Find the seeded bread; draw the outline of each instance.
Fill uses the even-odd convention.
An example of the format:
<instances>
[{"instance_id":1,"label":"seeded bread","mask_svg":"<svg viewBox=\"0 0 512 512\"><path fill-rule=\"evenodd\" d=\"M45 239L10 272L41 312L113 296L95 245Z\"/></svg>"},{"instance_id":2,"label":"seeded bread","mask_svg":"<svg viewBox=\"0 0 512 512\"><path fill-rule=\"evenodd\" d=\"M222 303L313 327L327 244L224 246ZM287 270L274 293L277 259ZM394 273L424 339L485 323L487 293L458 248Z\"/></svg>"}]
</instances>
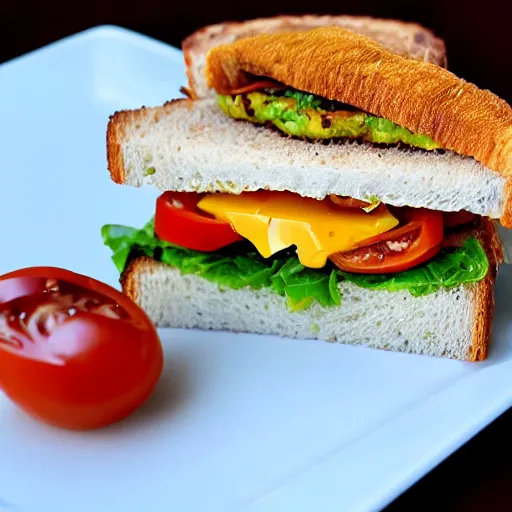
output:
<instances>
[{"instance_id":1,"label":"seeded bread","mask_svg":"<svg viewBox=\"0 0 512 512\"><path fill-rule=\"evenodd\" d=\"M487 277L477 284L463 285L453 289L443 289L430 295L415 298L407 291L392 292L363 289L351 283L342 282L339 286L342 297L342 306L324 308L316 304L306 310L292 313L287 310L286 299L267 289L255 290L248 287L237 290L226 288L220 290L218 285L196 275L184 275L177 269L146 257L134 259L127 267L121 279L124 292L144 309L158 327L193 328L269 334L303 339L307 338L366 346L375 348L471 361L483 360L487 354L490 329L494 308L493 288L497 267L502 259L501 248L493 222L483 218L481 224L471 234L479 238L488 255L490 267Z\"/></svg>"},{"instance_id":2,"label":"seeded bread","mask_svg":"<svg viewBox=\"0 0 512 512\"><path fill-rule=\"evenodd\" d=\"M285 137L275 131L248 122L236 121L225 115L213 99L175 101L160 107L119 112L111 117L107 130L108 164L112 179L118 183L135 186L153 185L162 190L240 193L247 190L288 190L306 196L321 199L330 194L344 195L364 200L379 199L389 205L423 207L445 211L467 210L480 215L511 220L505 213L507 198L504 178L469 157L463 157L449 151L443 153L375 147L368 144L349 143L324 145Z\"/></svg>"},{"instance_id":3,"label":"seeded bread","mask_svg":"<svg viewBox=\"0 0 512 512\"><path fill-rule=\"evenodd\" d=\"M417 24L388 19L354 16L303 15L301 16L281 16L249 20L241 22L227 22L203 27L186 38L182 44L190 91L193 97L204 97L214 93L213 89L209 88L205 80L204 71L206 55L210 49L221 44L229 43L258 34L288 32L311 29L323 26L340 26L366 36L380 43L394 53L413 59L429 62L445 67L447 62L445 44L429 30Z\"/></svg>"}]
</instances>

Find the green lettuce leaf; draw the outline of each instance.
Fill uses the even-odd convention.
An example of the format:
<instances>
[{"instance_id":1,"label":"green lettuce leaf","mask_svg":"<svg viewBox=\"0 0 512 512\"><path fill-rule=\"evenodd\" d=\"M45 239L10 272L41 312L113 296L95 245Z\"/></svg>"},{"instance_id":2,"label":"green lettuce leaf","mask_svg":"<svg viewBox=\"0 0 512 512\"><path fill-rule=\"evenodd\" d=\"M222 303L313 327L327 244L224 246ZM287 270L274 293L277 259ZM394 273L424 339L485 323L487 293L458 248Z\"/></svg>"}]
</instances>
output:
<instances>
[{"instance_id":1,"label":"green lettuce leaf","mask_svg":"<svg viewBox=\"0 0 512 512\"><path fill-rule=\"evenodd\" d=\"M118 225L106 225L101 229L104 242L112 251L112 259L120 273L124 270L129 259L137 255L145 255L175 267L185 274L196 274L223 287L237 289L248 286L254 289L268 288L285 298L289 309L295 311L306 309L315 302L324 307L340 305L342 299L338 283L344 280L364 288L390 291L408 290L415 297L437 292L440 288L452 288L467 283L478 282L487 275L489 263L484 250L476 239L470 237L460 249L444 250L427 264L396 274L363 275L344 272L329 265L322 269L312 269L304 267L293 252L285 251L265 260L250 244L237 244L216 253L204 253L179 247L159 239L154 235L153 219L140 230Z\"/></svg>"},{"instance_id":2,"label":"green lettuce leaf","mask_svg":"<svg viewBox=\"0 0 512 512\"><path fill-rule=\"evenodd\" d=\"M435 258L424 264L409 270L396 274L367 275L350 273L338 271L340 279L344 279L365 288L386 290L392 292L402 290L408 290L413 296L421 296L436 292L441 288L453 288L463 284L481 281L487 275L489 268L489 261L480 243L474 238L468 238L462 248L450 251L443 251Z\"/></svg>"},{"instance_id":3,"label":"green lettuce leaf","mask_svg":"<svg viewBox=\"0 0 512 512\"><path fill-rule=\"evenodd\" d=\"M322 102L321 98L315 96L315 95L292 89L287 89L284 94L285 97L294 98L297 102L297 110L301 111L309 109L319 109Z\"/></svg>"}]
</instances>

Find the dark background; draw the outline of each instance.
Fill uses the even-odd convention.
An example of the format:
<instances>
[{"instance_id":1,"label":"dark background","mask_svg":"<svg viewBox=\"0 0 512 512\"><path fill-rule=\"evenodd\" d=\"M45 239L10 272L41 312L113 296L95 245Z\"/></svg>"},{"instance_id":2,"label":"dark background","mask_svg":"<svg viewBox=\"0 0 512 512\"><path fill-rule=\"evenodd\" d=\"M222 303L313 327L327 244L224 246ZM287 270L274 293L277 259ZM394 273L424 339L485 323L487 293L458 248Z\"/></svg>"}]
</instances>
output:
<instances>
[{"instance_id":1,"label":"dark background","mask_svg":"<svg viewBox=\"0 0 512 512\"><path fill-rule=\"evenodd\" d=\"M475 2L468 0L358 0L352 1L328 0L314 2L302 0L282 0L275 2L256 0L249 1L203 0L188 1L158 0L127 0L123 2L110 0L69 1L65 3L57 0L0 0L0 62L75 32L100 24L115 24L130 28L178 46L185 36L199 27L228 19L239 20L255 17L292 13L305 13L356 14L416 21L431 29L447 42L449 67L452 71L484 88L488 88L512 104L512 57L512 0L482 0Z\"/></svg>"},{"instance_id":2,"label":"dark background","mask_svg":"<svg viewBox=\"0 0 512 512\"><path fill-rule=\"evenodd\" d=\"M512 104L512 0L484 0L477 3L461 0L370 0L347 2L330 0L322 2L308 2L301 0L273 2L251 1L229 3L224 0L202 0L178 2L170 0L127 0L123 2L108 0L93 0L62 3L55 0L0 0L0 62L4 61L76 32L101 24L115 24L138 31L177 46L185 36L201 26L227 20L238 20L279 14L312 13L370 15L418 22L431 29L447 43L449 69L483 88L488 88ZM389 507L386 512L432 511L491 512L512 511L512 410L502 417L437 468Z\"/></svg>"}]
</instances>

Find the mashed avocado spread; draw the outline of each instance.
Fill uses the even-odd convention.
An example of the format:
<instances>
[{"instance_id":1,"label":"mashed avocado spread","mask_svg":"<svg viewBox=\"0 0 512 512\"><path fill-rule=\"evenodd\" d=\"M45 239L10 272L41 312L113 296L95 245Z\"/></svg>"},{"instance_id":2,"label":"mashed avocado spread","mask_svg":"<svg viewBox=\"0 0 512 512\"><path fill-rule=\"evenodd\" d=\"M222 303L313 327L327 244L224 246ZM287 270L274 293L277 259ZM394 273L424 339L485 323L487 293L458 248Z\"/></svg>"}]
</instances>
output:
<instances>
[{"instance_id":1,"label":"mashed avocado spread","mask_svg":"<svg viewBox=\"0 0 512 512\"><path fill-rule=\"evenodd\" d=\"M403 143L430 151L441 147L427 136L414 133L386 119L374 116L341 104L337 104L313 95L290 89L284 91L271 93L264 90L234 96L228 95L219 95L219 105L226 114L235 119L241 119L260 124L270 122L285 134L311 139L325 139L338 138L361 139L367 142L390 144Z\"/></svg>"}]
</instances>

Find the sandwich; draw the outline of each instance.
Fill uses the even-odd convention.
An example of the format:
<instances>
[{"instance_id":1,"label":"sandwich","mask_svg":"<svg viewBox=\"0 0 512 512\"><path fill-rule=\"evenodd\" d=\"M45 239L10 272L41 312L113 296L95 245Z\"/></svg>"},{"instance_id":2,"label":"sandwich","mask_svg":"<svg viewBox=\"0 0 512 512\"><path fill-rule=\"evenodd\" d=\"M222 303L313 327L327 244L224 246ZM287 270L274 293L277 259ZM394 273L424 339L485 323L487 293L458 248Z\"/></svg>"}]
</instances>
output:
<instances>
[{"instance_id":1,"label":"sandwich","mask_svg":"<svg viewBox=\"0 0 512 512\"><path fill-rule=\"evenodd\" d=\"M469 83L436 64L395 54L374 40L343 27L324 27L255 35L210 48L205 58L204 81L216 94L177 100L158 107L118 112L111 116L107 130L108 167L114 183L136 186L153 185L161 190L154 217L141 229L106 224L101 233L121 274L122 290L140 305L158 326L226 330L315 339L470 361L481 361L487 356L494 305L493 287L503 254L495 223L512 226L512 207L509 195L512 166L512 108L500 98Z\"/></svg>"}]
</instances>

